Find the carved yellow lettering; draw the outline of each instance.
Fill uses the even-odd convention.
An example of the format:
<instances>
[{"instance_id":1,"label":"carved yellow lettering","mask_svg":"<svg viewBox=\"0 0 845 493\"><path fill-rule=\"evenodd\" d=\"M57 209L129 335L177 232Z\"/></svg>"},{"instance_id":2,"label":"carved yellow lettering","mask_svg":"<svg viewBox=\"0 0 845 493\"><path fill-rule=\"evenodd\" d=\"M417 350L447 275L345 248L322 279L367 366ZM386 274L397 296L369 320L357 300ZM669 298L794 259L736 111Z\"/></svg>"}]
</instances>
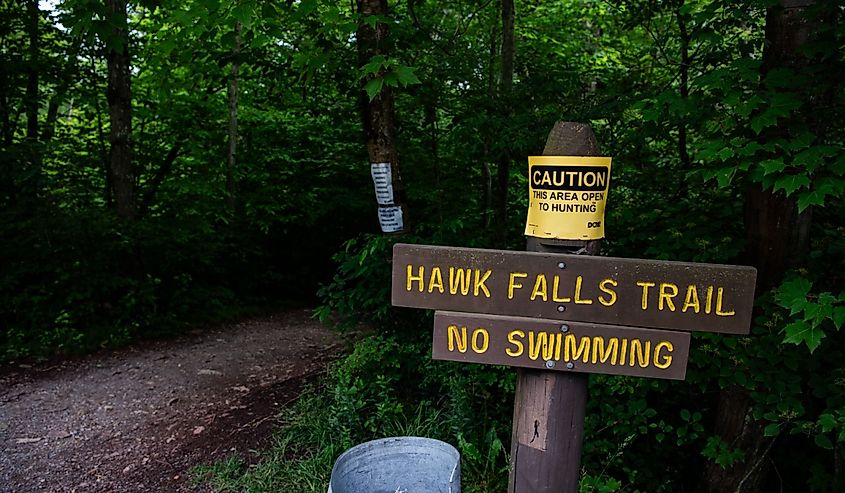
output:
<instances>
[{"instance_id":1,"label":"carved yellow lettering","mask_svg":"<svg viewBox=\"0 0 845 493\"><path fill-rule=\"evenodd\" d=\"M625 364L627 348L628 340L629 339L623 338L621 340L620 352L618 362L621 366Z\"/></svg>"},{"instance_id":2,"label":"carved yellow lettering","mask_svg":"<svg viewBox=\"0 0 845 493\"><path fill-rule=\"evenodd\" d=\"M444 287L442 279L442 275L441 270L439 266L433 266L431 274L429 281L428 292L431 293L436 289L442 294L444 291Z\"/></svg>"},{"instance_id":3,"label":"carved yellow lettering","mask_svg":"<svg viewBox=\"0 0 845 493\"><path fill-rule=\"evenodd\" d=\"M709 315L712 311L713 292L713 288L712 286L708 286L706 292L706 296L705 313Z\"/></svg>"},{"instance_id":4,"label":"carved yellow lettering","mask_svg":"<svg viewBox=\"0 0 845 493\"><path fill-rule=\"evenodd\" d=\"M616 365L619 340L616 338L611 338L607 341L607 345L605 348L605 342L603 337L595 336L592 341L592 354L591 363L595 365L597 362L606 363L609 359L611 365Z\"/></svg>"},{"instance_id":5,"label":"carved yellow lettering","mask_svg":"<svg viewBox=\"0 0 845 493\"><path fill-rule=\"evenodd\" d=\"M668 368L672 362L672 358L671 354L661 355L661 351L665 348L668 353L672 353L674 349L673 344L668 341L662 341L655 345L653 360L655 367L662 369Z\"/></svg>"},{"instance_id":6,"label":"carved yellow lettering","mask_svg":"<svg viewBox=\"0 0 845 493\"><path fill-rule=\"evenodd\" d=\"M491 294L490 292L484 283L485 283L492 273L492 270L486 270L482 276L479 276L480 270L476 269L475 272L475 279L473 293L474 291L474 296L479 296L480 291L484 291L485 297L490 298Z\"/></svg>"},{"instance_id":7,"label":"carved yellow lettering","mask_svg":"<svg viewBox=\"0 0 845 493\"><path fill-rule=\"evenodd\" d=\"M581 290L582 286L583 278L582 276L577 276L576 280L576 284L574 298L574 302L577 304L592 304L594 300L590 299L581 299Z\"/></svg>"},{"instance_id":8,"label":"carved yellow lettering","mask_svg":"<svg viewBox=\"0 0 845 493\"><path fill-rule=\"evenodd\" d=\"M544 355L544 359L550 359L551 351L549 358L545 358L545 354L548 343L548 333L542 332L537 333L533 331L529 331L528 336L528 357L532 360L537 360L542 348Z\"/></svg>"},{"instance_id":9,"label":"carved yellow lettering","mask_svg":"<svg viewBox=\"0 0 845 493\"><path fill-rule=\"evenodd\" d=\"M450 267L449 270L449 284L450 294L456 295L460 288L460 292L463 296L468 294L471 281L471 269L465 269Z\"/></svg>"},{"instance_id":10,"label":"carved yellow lettering","mask_svg":"<svg viewBox=\"0 0 845 493\"><path fill-rule=\"evenodd\" d=\"M728 312L722 312L722 308L724 289L720 287L717 291L716 312L716 316L731 316L735 315L735 311L732 310Z\"/></svg>"},{"instance_id":11,"label":"carved yellow lettering","mask_svg":"<svg viewBox=\"0 0 845 493\"><path fill-rule=\"evenodd\" d=\"M642 292L641 306L642 310L647 310L648 306L648 293L649 287L654 287L656 283L650 282L636 282L637 286L643 287Z\"/></svg>"},{"instance_id":12,"label":"carved yellow lettering","mask_svg":"<svg viewBox=\"0 0 845 493\"><path fill-rule=\"evenodd\" d=\"M559 275L555 275L553 279L552 301L559 303L567 303L571 301L571 297L560 297L558 293L560 281Z\"/></svg>"},{"instance_id":13,"label":"carved yellow lettering","mask_svg":"<svg viewBox=\"0 0 845 493\"><path fill-rule=\"evenodd\" d=\"M448 326L448 348L450 352L454 352L456 348L461 353L465 353L467 349L467 329L464 325L460 329L455 325L453 324Z\"/></svg>"},{"instance_id":14,"label":"carved yellow lettering","mask_svg":"<svg viewBox=\"0 0 845 493\"><path fill-rule=\"evenodd\" d=\"M617 295L615 291L607 286L614 286L614 287L618 285L617 281L608 278L601 281L599 285L600 290L608 295L610 299L606 299L601 295L597 298L601 304L605 306L610 306L614 305L617 300Z\"/></svg>"},{"instance_id":15,"label":"carved yellow lettering","mask_svg":"<svg viewBox=\"0 0 845 493\"><path fill-rule=\"evenodd\" d=\"M555 333L555 343L554 360L559 361L561 356L562 339L562 335L561 333L557 333L556 335Z\"/></svg>"},{"instance_id":16,"label":"carved yellow lettering","mask_svg":"<svg viewBox=\"0 0 845 493\"><path fill-rule=\"evenodd\" d=\"M644 345L643 342L638 339L632 339L630 343L630 353L629 366L633 367L637 363L640 367L645 368L649 366L651 350L651 341L646 341Z\"/></svg>"},{"instance_id":17,"label":"carved yellow lettering","mask_svg":"<svg viewBox=\"0 0 845 493\"><path fill-rule=\"evenodd\" d=\"M659 290L659 302L658 309L663 312L664 308L664 301L669 310L674 312L676 310L673 298L677 296L679 290L677 285L670 283L661 283Z\"/></svg>"},{"instance_id":18,"label":"carved yellow lettering","mask_svg":"<svg viewBox=\"0 0 845 493\"><path fill-rule=\"evenodd\" d=\"M516 282L516 278L525 278L529 275L527 273L519 272L512 272L509 274L508 293L508 299L513 299L515 289L520 289L523 287L522 284Z\"/></svg>"},{"instance_id":19,"label":"carved yellow lettering","mask_svg":"<svg viewBox=\"0 0 845 493\"><path fill-rule=\"evenodd\" d=\"M578 343L576 348L576 336L573 334L568 334L565 336L564 361L571 361L576 360L583 355L583 362L588 363L590 356L590 337L582 337Z\"/></svg>"},{"instance_id":20,"label":"carved yellow lettering","mask_svg":"<svg viewBox=\"0 0 845 493\"><path fill-rule=\"evenodd\" d=\"M486 352L489 346L489 332L484 328L480 327L473 331L472 338L472 350L478 354L482 354ZM480 336L481 341L479 344L479 337Z\"/></svg>"},{"instance_id":21,"label":"carved yellow lettering","mask_svg":"<svg viewBox=\"0 0 845 493\"><path fill-rule=\"evenodd\" d=\"M419 276L413 276L413 265L407 265L406 286L406 291L411 291L413 282L419 282L419 292L423 292L424 288L424 266L420 266L418 270Z\"/></svg>"},{"instance_id":22,"label":"carved yellow lettering","mask_svg":"<svg viewBox=\"0 0 845 493\"><path fill-rule=\"evenodd\" d=\"M546 278L544 274L539 274L536 278L530 299L533 301L539 296L542 297L542 301L547 301L547 282Z\"/></svg>"},{"instance_id":23,"label":"carved yellow lettering","mask_svg":"<svg viewBox=\"0 0 845 493\"><path fill-rule=\"evenodd\" d=\"M684 304L682 310L685 313L689 308L693 308L694 311L697 315L700 311L700 304L696 285L689 285L687 288Z\"/></svg>"},{"instance_id":24,"label":"carved yellow lettering","mask_svg":"<svg viewBox=\"0 0 845 493\"><path fill-rule=\"evenodd\" d=\"M514 349L507 347L505 350L506 354L511 357L518 357L522 355L524 351L524 343L519 339L523 339L525 337L525 333L520 330L513 330L508 333L507 338L508 342L513 345Z\"/></svg>"}]
</instances>

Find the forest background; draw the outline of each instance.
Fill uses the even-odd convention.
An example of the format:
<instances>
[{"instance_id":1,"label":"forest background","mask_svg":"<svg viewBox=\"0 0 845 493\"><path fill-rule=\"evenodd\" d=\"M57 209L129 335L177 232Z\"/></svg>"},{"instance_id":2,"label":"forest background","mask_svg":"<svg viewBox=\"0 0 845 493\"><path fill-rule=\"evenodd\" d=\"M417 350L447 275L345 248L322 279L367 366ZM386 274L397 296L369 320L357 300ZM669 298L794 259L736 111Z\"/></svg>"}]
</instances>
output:
<instances>
[{"instance_id":1,"label":"forest background","mask_svg":"<svg viewBox=\"0 0 845 493\"><path fill-rule=\"evenodd\" d=\"M686 382L591 376L581 491L842 491L845 486L845 346L841 329L845 318L845 206L843 1L780 0L554 1L480 0L406 1L112 0L2 0L0 24L0 358L7 360L75 353L175 333L203 321L233 317L285 301L320 303L316 314L345 328L370 327L351 352L287 417L277 447L257 466L246 468L239 458L207 468L202 476L224 490L322 491L333 460L344 449L373 437L413 432L447 440L459 447L464 459L464 491L505 491L514 371L429 361L431 315L389 307L389 254L394 241L521 249L527 197L526 156L540 153L546 135L557 119L591 123L604 154L615 157L603 255L746 264L759 268L755 321L749 337L695 334ZM375 152L386 152L400 175L409 231L399 236L380 235L369 166ZM374 144L374 124L386 124L388 138Z\"/></svg>"}]
</instances>

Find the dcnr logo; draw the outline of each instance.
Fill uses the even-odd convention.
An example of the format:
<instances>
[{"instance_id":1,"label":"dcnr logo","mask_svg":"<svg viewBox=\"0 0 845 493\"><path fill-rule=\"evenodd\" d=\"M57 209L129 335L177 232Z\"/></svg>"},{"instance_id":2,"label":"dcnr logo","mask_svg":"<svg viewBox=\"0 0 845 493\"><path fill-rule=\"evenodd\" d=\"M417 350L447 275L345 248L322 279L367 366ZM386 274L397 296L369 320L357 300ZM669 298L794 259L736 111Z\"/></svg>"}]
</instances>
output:
<instances>
[{"instance_id":1,"label":"dcnr logo","mask_svg":"<svg viewBox=\"0 0 845 493\"><path fill-rule=\"evenodd\" d=\"M588 222L587 224L587 228L597 228L601 227L601 221L596 221L598 222Z\"/></svg>"}]
</instances>

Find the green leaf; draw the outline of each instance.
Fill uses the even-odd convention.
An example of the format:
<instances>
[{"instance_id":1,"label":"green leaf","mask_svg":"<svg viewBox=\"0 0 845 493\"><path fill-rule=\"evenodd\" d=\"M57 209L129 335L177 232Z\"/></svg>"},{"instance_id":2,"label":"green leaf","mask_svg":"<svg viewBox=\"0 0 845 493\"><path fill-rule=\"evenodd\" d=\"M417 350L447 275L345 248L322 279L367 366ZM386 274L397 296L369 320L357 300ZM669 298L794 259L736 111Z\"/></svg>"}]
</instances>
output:
<instances>
[{"instance_id":1,"label":"green leaf","mask_svg":"<svg viewBox=\"0 0 845 493\"><path fill-rule=\"evenodd\" d=\"M393 69L397 76L400 83L404 86L421 83L415 74L413 68L401 65L396 65Z\"/></svg>"},{"instance_id":2,"label":"green leaf","mask_svg":"<svg viewBox=\"0 0 845 493\"><path fill-rule=\"evenodd\" d=\"M826 162L825 158L835 155L838 149L831 146L813 146L797 154L792 161L792 166L802 166L809 171L813 171L821 166Z\"/></svg>"},{"instance_id":3,"label":"green leaf","mask_svg":"<svg viewBox=\"0 0 845 493\"><path fill-rule=\"evenodd\" d=\"M357 28L357 23L352 21L348 21L343 23L338 26L339 31L345 34L350 34L356 32Z\"/></svg>"},{"instance_id":4,"label":"green leaf","mask_svg":"<svg viewBox=\"0 0 845 493\"><path fill-rule=\"evenodd\" d=\"M845 320L845 306L840 306L833 309L832 320L834 325L837 330L841 329Z\"/></svg>"},{"instance_id":5,"label":"green leaf","mask_svg":"<svg viewBox=\"0 0 845 493\"><path fill-rule=\"evenodd\" d=\"M798 301L805 301L812 287L812 282L805 278L801 277L796 277L783 282L779 288L776 297L777 301L782 307L789 308Z\"/></svg>"},{"instance_id":6,"label":"green leaf","mask_svg":"<svg viewBox=\"0 0 845 493\"><path fill-rule=\"evenodd\" d=\"M783 171L786 166L783 159L771 159L760 162L760 166L764 169L764 176L774 173Z\"/></svg>"},{"instance_id":7,"label":"green leaf","mask_svg":"<svg viewBox=\"0 0 845 493\"><path fill-rule=\"evenodd\" d=\"M825 194L819 190L814 190L804 193L800 194L798 200L798 208L799 214L805 210L809 207L815 205L820 206L824 205Z\"/></svg>"},{"instance_id":8,"label":"green leaf","mask_svg":"<svg viewBox=\"0 0 845 493\"><path fill-rule=\"evenodd\" d=\"M837 423L836 419L833 415L828 413L829 414L823 414L819 416L818 424L821 428L823 433L827 433L831 431L836 427Z\"/></svg>"},{"instance_id":9,"label":"green leaf","mask_svg":"<svg viewBox=\"0 0 845 493\"><path fill-rule=\"evenodd\" d=\"M828 450L832 450L834 448L832 442L827 436L823 435L816 435L814 440L816 445L820 447Z\"/></svg>"},{"instance_id":10,"label":"green leaf","mask_svg":"<svg viewBox=\"0 0 845 493\"><path fill-rule=\"evenodd\" d=\"M817 327L812 326L804 321L797 321L785 326L786 335L783 342L797 344L805 343L812 354L819 345L825 336L824 332Z\"/></svg>"},{"instance_id":11,"label":"green leaf","mask_svg":"<svg viewBox=\"0 0 845 493\"><path fill-rule=\"evenodd\" d=\"M820 315L822 311L822 305L815 303L807 303L804 309L804 313L803 317L806 322L812 322L812 326L817 326L820 322Z\"/></svg>"},{"instance_id":12,"label":"green leaf","mask_svg":"<svg viewBox=\"0 0 845 493\"><path fill-rule=\"evenodd\" d=\"M804 131L799 135L791 139L789 146L792 151L803 149L808 147L814 142L816 137L812 132L808 131Z\"/></svg>"},{"instance_id":13,"label":"green leaf","mask_svg":"<svg viewBox=\"0 0 845 493\"><path fill-rule=\"evenodd\" d=\"M718 152L717 156L723 161L727 160L734 156L735 152L734 152L733 148L727 146L723 148Z\"/></svg>"},{"instance_id":14,"label":"green leaf","mask_svg":"<svg viewBox=\"0 0 845 493\"><path fill-rule=\"evenodd\" d=\"M755 94L750 97L742 101L737 105L736 109L737 113L744 118L747 118L754 110L758 108L760 104L765 101L756 94Z\"/></svg>"},{"instance_id":15,"label":"green leaf","mask_svg":"<svg viewBox=\"0 0 845 493\"><path fill-rule=\"evenodd\" d=\"M774 193L781 189L785 191L788 197L801 187L809 187L810 183L810 180L807 175L801 174L795 174L782 177L776 180L773 189Z\"/></svg>"},{"instance_id":16,"label":"green leaf","mask_svg":"<svg viewBox=\"0 0 845 493\"><path fill-rule=\"evenodd\" d=\"M399 82L398 77L395 72L391 71L391 72L386 73L383 78L385 84L391 87L397 87Z\"/></svg>"},{"instance_id":17,"label":"green leaf","mask_svg":"<svg viewBox=\"0 0 845 493\"><path fill-rule=\"evenodd\" d=\"M770 437L779 435L780 430L780 425L777 423L771 423L764 428L764 436Z\"/></svg>"},{"instance_id":18,"label":"green leaf","mask_svg":"<svg viewBox=\"0 0 845 493\"><path fill-rule=\"evenodd\" d=\"M380 21L381 21L381 16L377 15L370 15L363 18L363 22L371 27L371 28L375 29Z\"/></svg>"},{"instance_id":19,"label":"green leaf","mask_svg":"<svg viewBox=\"0 0 845 493\"><path fill-rule=\"evenodd\" d=\"M371 102L381 91L384 83L384 79L380 78L375 78L366 83L365 88L364 88L368 96Z\"/></svg>"},{"instance_id":20,"label":"green leaf","mask_svg":"<svg viewBox=\"0 0 845 493\"><path fill-rule=\"evenodd\" d=\"M245 27L251 24L254 13L253 10L252 5L248 4L242 4L235 7L232 11L232 16L237 20L242 23Z\"/></svg>"},{"instance_id":21,"label":"green leaf","mask_svg":"<svg viewBox=\"0 0 845 493\"><path fill-rule=\"evenodd\" d=\"M769 107L766 111L767 113L771 113L777 117L786 117L790 115L792 111L798 109L801 105L801 99L796 94L792 93L777 92L773 94Z\"/></svg>"},{"instance_id":22,"label":"green leaf","mask_svg":"<svg viewBox=\"0 0 845 493\"><path fill-rule=\"evenodd\" d=\"M363 66L361 70L363 76L374 74L378 73L381 69L389 67L391 63L382 55L376 55L371 58L369 62Z\"/></svg>"},{"instance_id":23,"label":"green leaf","mask_svg":"<svg viewBox=\"0 0 845 493\"><path fill-rule=\"evenodd\" d=\"M718 171L716 175L717 181L720 187L723 188L727 187L731 182L737 168L731 167L729 168L724 168Z\"/></svg>"},{"instance_id":24,"label":"green leaf","mask_svg":"<svg viewBox=\"0 0 845 493\"><path fill-rule=\"evenodd\" d=\"M267 45L270 41L268 37L262 33L256 35L251 44L251 47L256 48L261 48Z\"/></svg>"},{"instance_id":25,"label":"green leaf","mask_svg":"<svg viewBox=\"0 0 845 493\"><path fill-rule=\"evenodd\" d=\"M763 147L755 141L749 141L745 146L737 150L737 154L742 156L749 157L754 155Z\"/></svg>"},{"instance_id":26,"label":"green leaf","mask_svg":"<svg viewBox=\"0 0 845 493\"><path fill-rule=\"evenodd\" d=\"M222 35L220 39L220 44L231 49L234 48L236 41L236 34L231 31Z\"/></svg>"},{"instance_id":27,"label":"green leaf","mask_svg":"<svg viewBox=\"0 0 845 493\"><path fill-rule=\"evenodd\" d=\"M845 152L831 165L830 169L838 176L845 175Z\"/></svg>"},{"instance_id":28,"label":"green leaf","mask_svg":"<svg viewBox=\"0 0 845 493\"><path fill-rule=\"evenodd\" d=\"M753 118L752 119L750 125L754 132L759 135L761 131L765 128L775 125L777 122L777 116L768 111L767 111Z\"/></svg>"},{"instance_id":29,"label":"green leaf","mask_svg":"<svg viewBox=\"0 0 845 493\"><path fill-rule=\"evenodd\" d=\"M301 15L307 15L316 10L318 4L318 0L301 0L298 7L298 10Z\"/></svg>"},{"instance_id":30,"label":"green leaf","mask_svg":"<svg viewBox=\"0 0 845 493\"><path fill-rule=\"evenodd\" d=\"M690 420L691 414L688 409L683 409L680 411L680 415L683 420L689 422Z\"/></svg>"}]
</instances>

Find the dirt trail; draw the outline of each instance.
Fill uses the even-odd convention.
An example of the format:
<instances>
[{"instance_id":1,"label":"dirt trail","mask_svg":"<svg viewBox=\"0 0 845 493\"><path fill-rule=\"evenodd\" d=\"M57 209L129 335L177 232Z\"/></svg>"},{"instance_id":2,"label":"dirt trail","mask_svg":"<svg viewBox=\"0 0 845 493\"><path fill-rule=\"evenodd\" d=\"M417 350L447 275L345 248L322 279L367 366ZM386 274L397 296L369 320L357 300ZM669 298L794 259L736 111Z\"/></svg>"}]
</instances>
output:
<instances>
[{"instance_id":1,"label":"dirt trail","mask_svg":"<svg viewBox=\"0 0 845 493\"><path fill-rule=\"evenodd\" d=\"M233 324L199 335L93 356L47 368L18 366L0 377L0 492L166 492L209 491L189 485L186 473L191 466L221 458L235 451L249 458L253 450L268 444L278 409L296 399L307 380L325 371L326 363L341 350L334 335L311 317L309 311L299 310Z\"/></svg>"}]
</instances>

